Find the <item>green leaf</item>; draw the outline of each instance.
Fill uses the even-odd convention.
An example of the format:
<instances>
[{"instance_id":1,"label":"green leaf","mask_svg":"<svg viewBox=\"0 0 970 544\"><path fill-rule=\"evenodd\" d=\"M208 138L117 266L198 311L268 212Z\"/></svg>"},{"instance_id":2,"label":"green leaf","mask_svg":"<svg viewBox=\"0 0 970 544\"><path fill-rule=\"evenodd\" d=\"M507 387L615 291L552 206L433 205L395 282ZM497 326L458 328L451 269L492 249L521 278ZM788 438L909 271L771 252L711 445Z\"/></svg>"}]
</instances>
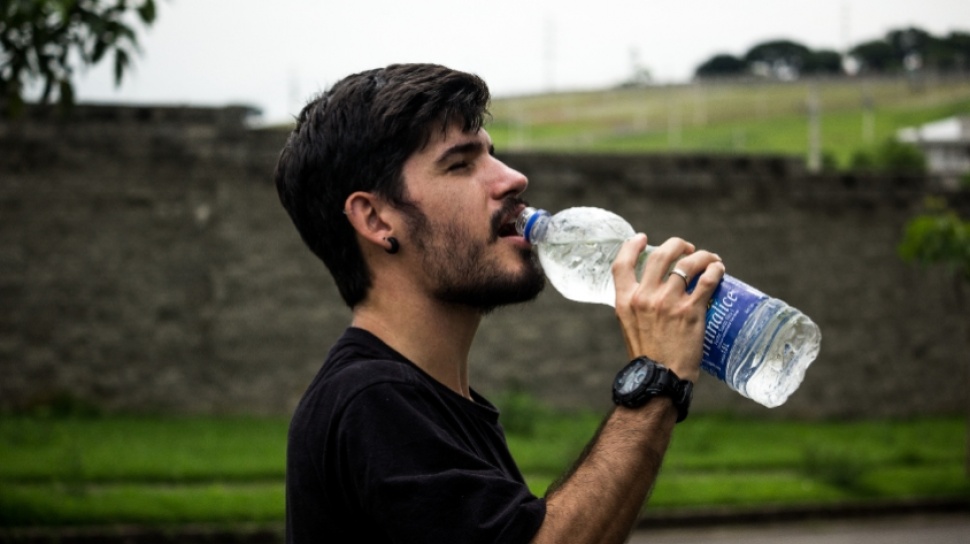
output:
<instances>
[{"instance_id":1,"label":"green leaf","mask_svg":"<svg viewBox=\"0 0 970 544\"><path fill-rule=\"evenodd\" d=\"M3 66L0 72L0 89L11 111L16 105L10 97L18 93L21 83L38 85L42 92L40 101L45 103L56 94L72 101L74 88L69 84L74 66L95 65L106 60L111 50L115 50L113 61L116 84L120 84L123 74L131 66L133 55L139 51L135 22L147 25L157 18L157 0L0 0L0 45Z\"/></svg>"},{"instance_id":2,"label":"green leaf","mask_svg":"<svg viewBox=\"0 0 970 544\"><path fill-rule=\"evenodd\" d=\"M157 14L156 11L156 6L154 0L146 0L136 9L143 23L149 25L154 22Z\"/></svg>"},{"instance_id":3,"label":"green leaf","mask_svg":"<svg viewBox=\"0 0 970 544\"><path fill-rule=\"evenodd\" d=\"M906 224L902 241L897 249L900 257L906 261L924 264L942 263L948 265L966 277L970 279L970 222L963 221L953 210L931 206L929 213L915 217Z\"/></svg>"},{"instance_id":4,"label":"green leaf","mask_svg":"<svg viewBox=\"0 0 970 544\"><path fill-rule=\"evenodd\" d=\"M120 85L124 72L128 67L130 61L129 56L126 50L118 47L115 52L115 61L114 65L115 85Z\"/></svg>"},{"instance_id":5,"label":"green leaf","mask_svg":"<svg viewBox=\"0 0 970 544\"><path fill-rule=\"evenodd\" d=\"M109 45L103 38L100 37L96 39L94 48L92 53L90 57L90 63L95 64L99 62L102 58L104 54L107 50Z\"/></svg>"}]
</instances>

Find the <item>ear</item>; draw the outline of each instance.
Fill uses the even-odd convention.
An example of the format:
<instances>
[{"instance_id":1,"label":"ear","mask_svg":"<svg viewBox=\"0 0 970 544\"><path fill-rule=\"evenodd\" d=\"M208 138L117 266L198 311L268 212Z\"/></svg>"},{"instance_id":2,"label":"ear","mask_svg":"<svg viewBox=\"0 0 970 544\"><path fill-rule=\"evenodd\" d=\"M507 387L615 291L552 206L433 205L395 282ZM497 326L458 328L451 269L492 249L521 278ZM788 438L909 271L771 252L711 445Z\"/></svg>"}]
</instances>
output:
<instances>
[{"instance_id":1,"label":"ear","mask_svg":"<svg viewBox=\"0 0 970 544\"><path fill-rule=\"evenodd\" d=\"M377 195L369 192L358 191L350 195L345 201L344 212L352 226L362 238L383 249L387 246L386 238L394 235L392 207Z\"/></svg>"}]
</instances>

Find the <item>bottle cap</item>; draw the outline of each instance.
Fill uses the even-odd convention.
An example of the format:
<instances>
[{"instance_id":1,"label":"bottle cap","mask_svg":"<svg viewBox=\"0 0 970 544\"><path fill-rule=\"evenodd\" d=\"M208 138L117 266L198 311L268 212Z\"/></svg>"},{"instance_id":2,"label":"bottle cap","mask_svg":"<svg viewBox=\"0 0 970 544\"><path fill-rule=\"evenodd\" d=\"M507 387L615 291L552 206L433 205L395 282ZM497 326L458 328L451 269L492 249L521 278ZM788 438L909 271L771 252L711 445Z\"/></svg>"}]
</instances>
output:
<instances>
[{"instance_id":1,"label":"bottle cap","mask_svg":"<svg viewBox=\"0 0 970 544\"><path fill-rule=\"evenodd\" d=\"M516 229L520 235L524 236L529 243L533 243L532 234L533 236L533 228L536 224L539 218L550 215L544 210L538 210L531 207L526 207L517 219L516 224Z\"/></svg>"}]
</instances>

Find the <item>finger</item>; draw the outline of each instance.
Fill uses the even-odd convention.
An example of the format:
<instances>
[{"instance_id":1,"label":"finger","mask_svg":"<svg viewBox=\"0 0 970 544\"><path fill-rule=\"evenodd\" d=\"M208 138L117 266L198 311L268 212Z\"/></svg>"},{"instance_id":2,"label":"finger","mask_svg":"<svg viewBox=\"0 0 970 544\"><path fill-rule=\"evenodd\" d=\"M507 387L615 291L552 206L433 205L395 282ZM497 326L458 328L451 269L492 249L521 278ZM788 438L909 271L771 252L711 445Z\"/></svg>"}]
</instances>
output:
<instances>
[{"instance_id":1,"label":"finger","mask_svg":"<svg viewBox=\"0 0 970 544\"><path fill-rule=\"evenodd\" d=\"M678 261L670 270L669 275L665 281L675 288L681 288L690 289L697 275L701 274L711 263L722 261L719 256L708 251L704 250L700 250Z\"/></svg>"},{"instance_id":2,"label":"finger","mask_svg":"<svg viewBox=\"0 0 970 544\"><path fill-rule=\"evenodd\" d=\"M689 273L676 266L670 271L670 277L679 277L684 283L685 290L690 287L691 277ZM667 281L665 283L669 282L669 276Z\"/></svg>"},{"instance_id":3,"label":"finger","mask_svg":"<svg viewBox=\"0 0 970 544\"><path fill-rule=\"evenodd\" d=\"M705 305L709 301L722 279L725 273L725 267L723 263L718 260L707 265L703 272L698 278L691 296L698 300L704 301Z\"/></svg>"},{"instance_id":4,"label":"finger","mask_svg":"<svg viewBox=\"0 0 970 544\"><path fill-rule=\"evenodd\" d=\"M670 238L651 252L645 267L641 283L652 283L656 285L661 283L667 278L668 272L677 261L686 255L690 255L695 251L695 247L691 244L680 238Z\"/></svg>"},{"instance_id":5,"label":"finger","mask_svg":"<svg viewBox=\"0 0 970 544\"><path fill-rule=\"evenodd\" d=\"M647 246L647 236L641 233L628 240L623 244L612 265L612 272L617 293L627 292L636 287L637 279L635 270L638 259Z\"/></svg>"}]
</instances>

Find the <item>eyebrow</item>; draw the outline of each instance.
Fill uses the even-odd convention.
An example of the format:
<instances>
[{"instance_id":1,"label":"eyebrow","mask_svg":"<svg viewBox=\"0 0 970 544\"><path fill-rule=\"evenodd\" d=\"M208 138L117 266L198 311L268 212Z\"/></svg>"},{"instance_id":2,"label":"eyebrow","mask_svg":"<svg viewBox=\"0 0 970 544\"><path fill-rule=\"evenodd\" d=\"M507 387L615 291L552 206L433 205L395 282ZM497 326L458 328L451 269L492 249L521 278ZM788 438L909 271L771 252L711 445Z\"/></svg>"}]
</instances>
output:
<instances>
[{"instance_id":1,"label":"eyebrow","mask_svg":"<svg viewBox=\"0 0 970 544\"><path fill-rule=\"evenodd\" d=\"M460 143L450 147L443 152L435 161L435 165L442 166L450 160L457 155L462 155L470 153L479 153L485 147L484 143L477 141L469 141L471 142ZM488 145L488 151L490 155L494 155L495 150L494 145Z\"/></svg>"}]
</instances>

